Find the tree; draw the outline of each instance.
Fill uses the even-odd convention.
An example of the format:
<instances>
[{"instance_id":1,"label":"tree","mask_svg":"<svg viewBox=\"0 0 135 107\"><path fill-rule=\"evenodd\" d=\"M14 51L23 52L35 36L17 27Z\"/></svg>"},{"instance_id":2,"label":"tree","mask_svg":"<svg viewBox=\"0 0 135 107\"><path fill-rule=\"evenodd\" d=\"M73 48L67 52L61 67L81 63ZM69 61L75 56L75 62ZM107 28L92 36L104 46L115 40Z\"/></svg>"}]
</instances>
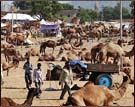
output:
<instances>
[{"instance_id":1,"label":"tree","mask_svg":"<svg viewBox=\"0 0 135 107\"><path fill-rule=\"evenodd\" d=\"M131 18L135 17L134 16L134 3L135 1L133 0L131 0L131 2L129 6L131 7Z\"/></svg>"},{"instance_id":2,"label":"tree","mask_svg":"<svg viewBox=\"0 0 135 107\"><path fill-rule=\"evenodd\" d=\"M116 3L118 4L114 7L113 13L116 13L114 14L113 15L114 20L115 19L119 19L120 17L120 3ZM123 19L131 18L130 17L130 15L128 9L124 7L122 7L122 15Z\"/></svg>"},{"instance_id":3,"label":"tree","mask_svg":"<svg viewBox=\"0 0 135 107\"><path fill-rule=\"evenodd\" d=\"M111 7L104 7L103 10L103 14L102 12L103 16L103 17L105 21L109 21L109 20L113 19L113 14L112 16L113 12L113 8Z\"/></svg>"},{"instance_id":4,"label":"tree","mask_svg":"<svg viewBox=\"0 0 135 107\"><path fill-rule=\"evenodd\" d=\"M95 10L89 9L85 9L81 7L79 7L79 14L78 12L77 17L79 17L80 18L82 22L87 21L94 21L99 19L99 12L98 14Z\"/></svg>"},{"instance_id":5,"label":"tree","mask_svg":"<svg viewBox=\"0 0 135 107\"><path fill-rule=\"evenodd\" d=\"M28 1L22 1L24 2L20 1L16 1L13 3L17 5L17 7L21 7L19 8L24 10L27 9L32 10L32 14L34 15L36 14L40 15L41 18L40 21L42 18L47 19L53 19L57 18L57 14L60 10L67 9L73 9L73 6L68 4L61 4L57 2L59 1L53 0L41 0L39 1L32 0Z\"/></svg>"}]
</instances>

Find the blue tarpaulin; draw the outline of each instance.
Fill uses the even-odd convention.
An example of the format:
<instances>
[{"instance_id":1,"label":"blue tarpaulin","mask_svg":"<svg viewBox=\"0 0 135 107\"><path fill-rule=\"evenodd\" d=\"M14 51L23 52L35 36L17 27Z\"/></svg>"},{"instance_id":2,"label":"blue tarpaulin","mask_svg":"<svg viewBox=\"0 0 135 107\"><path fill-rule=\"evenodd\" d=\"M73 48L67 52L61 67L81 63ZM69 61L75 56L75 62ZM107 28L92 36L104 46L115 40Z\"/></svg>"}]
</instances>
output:
<instances>
[{"instance_id":1,"label":"blue tarpaulin","mask_svg":"<svg viewBox=\"0 0 135 107\"><path fill-rule=\"evenodd\" d=\"M87 68L87 65L82 62L79 60L72 60L69 62L71 66L73 66L77 64L78 64L83 68Z\"/></svg>"},{"instance_id":2,"label":"blue tarpaulin","mask_svg":"<svg viewBox=\"0 0 135 107\"><path fill-rule=\"evenodd\" d=\"M58 25L41 25L40 28L41 31L48 30L54 30L58 28Z\"/></svg>"}]
</instances>

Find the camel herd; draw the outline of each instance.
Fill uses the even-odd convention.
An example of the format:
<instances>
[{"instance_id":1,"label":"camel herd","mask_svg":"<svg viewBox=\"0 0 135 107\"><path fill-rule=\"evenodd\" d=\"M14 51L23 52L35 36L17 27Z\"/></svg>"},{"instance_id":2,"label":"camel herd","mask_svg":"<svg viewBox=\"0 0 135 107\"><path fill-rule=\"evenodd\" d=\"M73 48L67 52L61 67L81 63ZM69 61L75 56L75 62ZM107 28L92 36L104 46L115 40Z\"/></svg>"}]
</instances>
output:
<instances>
[{"instance_id":1,"label":"camel herd","mask_svg":"<svg viewBox=\"0 0 135 107\"><path fill-rule=\"evenodd\" d=\"M6 38L6 43L1 44L2 52L2 54L4 54L6 62L2 62L1 67L2 71L7 71L7 77L9 74L9 70L12 68L17 68L19 64L19 61L24 61L28 57L38 57L38 61L62 61L79 60L87 62L94 64L100 63L103 64L120 64L120 59L124 60L123 61L123 66L126 67L130 67L132 66L131 61L131 59L134 55L134 45L131 50L127 51L125 51L123 47L125 46L124 44L128 45L132 45L134 44L134 40L127 41L123 40L112 41L106 42L98 42L102 37L116 37L120 34L120 29L100 23L98 24L93 24L85 26L78 26L69 28L65 27L62 28L61 31L64 37L57 40L53 40L49 39L42 42L38 42L38 46L37 44L38 50L30 47L33 47L31 45L27 52L23 55L22 55L21 51L18 51L18 44L22 47L26 38L24 35L20 34L9 34ZM129 72L126 68L122 70L127 74L123 78L123 82L120 87L116 90L111 90L103 86L96 85L93 83L89 82L85 84L82 88L73 93L72 94L72 95L68 97L67 102L62 105L84 106L108 106L112 101L117 100L123 96L126 90L130 80ZM46 80L58 80L62 67L60 66L55 66L54 70L50 71L50 70L47 71ZM30 106L34 97L36 94L36 89L30 89L28 93L27 99L21 106L27 105ZM19 106L12 99L8 98L2 98L1 101L3 106ZM90 44L91 44L90 40L91 38L93 43L94 39L96 42L96 38L98 43L92 46L90 50L86 47L84 45L86 42ZM125 32L122 36L129 37L132 30L130 31L122 31ZM49 53L46 48L52 48L52 53ZM76 73L76 70L79 74L79 67L72 72ZM54 51L56 47L58 47L58 51ZM55 69L59 70L57 71L57 73Z\"/></svg>"}]
</instances>

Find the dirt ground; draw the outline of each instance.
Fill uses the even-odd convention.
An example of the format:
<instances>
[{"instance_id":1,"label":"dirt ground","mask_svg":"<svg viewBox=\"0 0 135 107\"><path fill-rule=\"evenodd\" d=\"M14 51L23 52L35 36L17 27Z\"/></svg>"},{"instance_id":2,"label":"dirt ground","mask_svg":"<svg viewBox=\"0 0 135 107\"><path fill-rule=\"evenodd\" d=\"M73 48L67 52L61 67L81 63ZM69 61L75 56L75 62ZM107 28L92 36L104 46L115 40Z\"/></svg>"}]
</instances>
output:
<instances>
[{"instance_id":1,"label":"dirt ground","mask_svg":"<svg viewBox=\"0 0 135 107\"><path fill-rule=\"evenodd\" d=\"M16 103L20 104L24 102L26 98L27 94L27 89L25 89L24 72L23 68L22 68L24 63L26 62L22 61L19 63L19 67L16 69L12 68L9 73L9 76L5 76L7 72L3 72L4 74L4 84L1 89L1 97L8 97L13 99ZM60 94L61 94L61 90L55 91L45 91L45 89L51 87L56 89L60 89L60 86L58 85L58 81L44 81L44 83L42 87L42 92L41 97L40 99L34 98L32 106L59 106L67 100L68 94L65 95L64 100L59 100ZM134 97L132 94L134 91L134 86L133 84L129 84L126 92L124 96L118 101L116 101L117 104L121 106L134 106ZM47 65L48 62L44 61L42 63L41 61L42 66L42 70L45 78L48 66ZM91 40L89 43L85 42L83 47L87 47L90 50L92 46L96 45L97 43L96 41L92 43ZM36 64L38 63L38 57L31 57L30 59L33 65L33 68L36 68ZM79 86L83 86L87 81L79 81L77 80L73 82ZM19 46L18 49L23 55L24 55L27 50L30 50L27 48L23 47L22 50ZM134 58L132 58L132 68L131 66L132 72L132 78L134 78ZM133 46L131 45L129 46L127 46L123 47L124 50L129 51ZM64 65L64 62L56 61L52 63L58 64L62 66ZM39 45L32 45L31 47L35 49L39 50ZM1 62L5 61L4 55L2 53L1 56ZM51 53L52 49L51 48L47 48L46 51L47 53ZM59 47L56 47L55 51L54 53L58 54ZM101 39L100 42L106 41L105 40L105 39ZM43 39L39 38L38 41L43 40ZM32 39L33 42L38 42L36 41ZM34 83L32 85L34 88ZM53 39L55 39L54 37ZM128 40L130 40L129 38Z\"/></svg>"}]
</instances>

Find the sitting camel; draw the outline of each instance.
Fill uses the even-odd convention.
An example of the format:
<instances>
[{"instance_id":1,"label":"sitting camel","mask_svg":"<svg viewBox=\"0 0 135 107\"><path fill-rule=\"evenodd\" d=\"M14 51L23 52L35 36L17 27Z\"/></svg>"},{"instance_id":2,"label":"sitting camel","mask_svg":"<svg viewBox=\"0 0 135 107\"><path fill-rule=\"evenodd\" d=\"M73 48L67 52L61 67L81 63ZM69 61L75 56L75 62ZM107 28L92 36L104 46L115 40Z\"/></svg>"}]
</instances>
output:
<instances>
[{"instance_id":1,"label":"sitting camel","mask_svg":"<svg viewBox=\"0 0 135 107\"><path fill-rule=\"evenodd\" d=\"M87 51L88 52L82 52L82 51L78 53L78 55L80 58L80 60L89 61L91 61L91 53Z\"/></svg>"},{"instance_id":2,"label":"sitting camel","mask_svg":"<svg viewBox=\"0 0 135 107\"><path fill-rule=\"evenodd\" d=\"M2 64L2 71L7 71L7 77L9 73L9 69L14 68L12 67L17 68L19 64L19 62L16 58L15 60L12 60L14 61L10 63L4 62Z\"/></svg>"},{"instance_id":3,"label":"sitting camel","mask_svg":"<svg viewBox=\"0 0 135 107\"><path fill-rule=\"evenodd\" d=\"M24 106L25 107L33 105L32 104L33 98L37 95L39 90L36 88L30 88L27 95L27 99L25 100L23 104L18 104L15 102L10 98L5 97L1 98L1 105L2 107L15 106ZM41 93L41 90L40 91Z\"/></svg>"},{"instance_id":4,"label":"sitting camel","mask_svg":"<svg viewBox=\"0 0 135 107\"><path fill-rule=\"evenodd\" d=\"M29 57L32 56L39 56L39 52L38 51L33 49L32 47L29 51L28 49L28 52L26 52L25 56Z\"/></svg>"},{"instance_id":5,"label":"sitting camel","mask_svg":"<svg viewBox=\"0 0 135 107\"><path fill-rule=\"evenodd\" d=\"M128 76L124 76L123 78L123 82L120 87L116 90L111 90L106 87L99 85L94 85L93 83L89 82L86 83L82 88L71 94L72 95L68 97L66 104L63 104L63 106L73 105L74 106L108 106L114 101L119 100L122 96L123 98L123 96L126 91L128 85L130 81L129 77Z\"/></svg>"},{"instance_id":6,"label":"sitting camel","mask_svg":"<svg viewBox=\"0 0 135 107\"><path fill-rule=\"evenodd\" d=\"M53 54L45 54L41 56L40 55L38 61L55 61L55 56L54 58Z\"/></svg>"}]
</instances>

